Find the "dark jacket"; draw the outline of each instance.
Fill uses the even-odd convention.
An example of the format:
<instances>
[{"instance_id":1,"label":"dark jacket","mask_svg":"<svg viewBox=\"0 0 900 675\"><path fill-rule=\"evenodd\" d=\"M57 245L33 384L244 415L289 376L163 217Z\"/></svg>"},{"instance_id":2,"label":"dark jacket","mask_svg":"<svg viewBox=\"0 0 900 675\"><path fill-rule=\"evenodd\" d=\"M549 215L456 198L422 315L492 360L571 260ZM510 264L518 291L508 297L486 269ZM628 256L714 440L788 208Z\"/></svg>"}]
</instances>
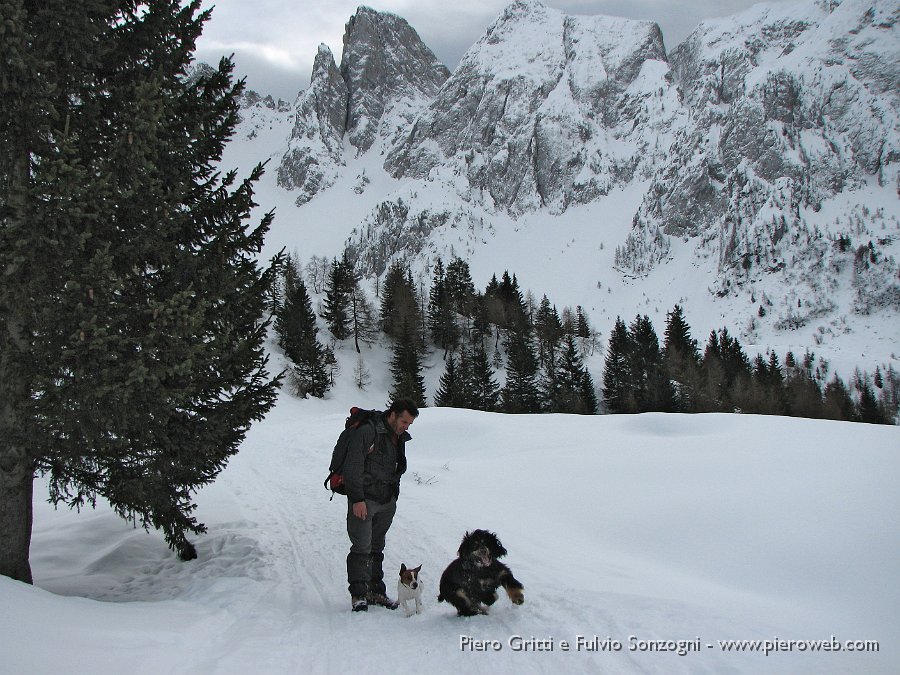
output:
<instances>
[{"instance_id":1,"label":"dark jacket","mask_svg":"<svg viewBox=\"0 0 900 675\"><path fill-rule=\"evenodd\" d=\"M385 414L381 413L372 422L361 425L351 437L343 470L348 499L352 504L369 498L383 505L399 495L400 478L407 468L405 452L405 443L412 438L406 431L398 439L387 424Z\"/></svg>"}]
</instances>

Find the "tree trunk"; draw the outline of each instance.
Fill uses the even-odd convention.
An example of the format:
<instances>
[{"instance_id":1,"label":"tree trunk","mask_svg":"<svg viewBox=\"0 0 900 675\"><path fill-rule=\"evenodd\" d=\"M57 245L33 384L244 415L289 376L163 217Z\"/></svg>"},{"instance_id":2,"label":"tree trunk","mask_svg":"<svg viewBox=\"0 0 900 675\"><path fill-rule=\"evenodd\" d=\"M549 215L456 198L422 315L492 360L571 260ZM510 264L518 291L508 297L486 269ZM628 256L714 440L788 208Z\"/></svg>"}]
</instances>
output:
<instances>
[{"instance_id":1,"label":"tree trunk","mask_svg":"<svg viewBox=\"0 0 900 675\"><path fill-rule=\"evenodd\" d=\"M31 463L20 448L10 447L5 440L0 447L0 574L27 583L33 583L29 560L32 526L33 520L33 485L34 475Z\"/></svg>"},{"instance_id":2,"label":"tree trunk","mask_svg":"<svg viewBox=\"0 0 900 675\"><path fill-rule=\"evenodd\" d=\"M32 583L29 555L33 517L33 488L35 464L22 440L21 420L17 414L17 403L28 398L28 388L23 384L24 374L21 369L24 353L19 347L26 343L22 337L21 322L18 316L8 316L6 323L7 333L5 343L0 351L0 574L27 583Z\"/></svg>"},{"instance_id":3,"label":"tree trunk","mask_svg":"<svg viewBox=\"0 0 900 675\"><path fill-rule=\"evenodd\" d=\"M33 515L33 488L35 464L23 440L22 421L18 413L22 402L28 401L30 392L27 375L30 347L25 326L23 303L10 301L21 275L10 275L9 269L4 269L7 278L2 301L3 321L0 336L0 574L31 584L32 578L29 560ZM0 196L8 208L7 221L21 227L30 175L29 155L24 133L14 135L18 142L11 148L8 156L0 157L0 173L8 169L7 183L0 186L4 191Z\"/></svg>"}]
</instances>

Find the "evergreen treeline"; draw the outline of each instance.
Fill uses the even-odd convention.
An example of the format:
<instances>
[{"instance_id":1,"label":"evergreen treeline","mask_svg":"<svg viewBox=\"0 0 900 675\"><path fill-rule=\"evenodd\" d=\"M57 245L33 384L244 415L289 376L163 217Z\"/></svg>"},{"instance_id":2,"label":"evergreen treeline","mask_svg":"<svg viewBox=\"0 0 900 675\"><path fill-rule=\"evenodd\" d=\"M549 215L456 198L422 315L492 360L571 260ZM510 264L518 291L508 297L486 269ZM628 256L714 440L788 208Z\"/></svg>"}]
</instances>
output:
<instances>
[{"instance_id":1,"label":"evergreen treeline","mask_svg":"<svg viewBox=\"0 0 900 675\"><path fill-rule=\"evenodd\" d=\"M324 286L325 294L321 316L335 339L350 339L374 342L379 332L391 340L392 397L404 396L425 405L422 358L429 347L441 351L445 366L433 398L436 405L513 413L559 412L596 414L601 403L584 359L596 349L596 334L581 307L559 311L544 295L539 302L523 295L515 274L494 275L482 293L474 287L467 262L455 257L447 266L440 258L434 263L428 294L418 291L408 264L396 261L387 270L380 290L380 306L377 319L358 287L358 279L347 261L333 262ZM775 353L750 359L726 327L711 333L703 350L693 337L681 307L677 305L667 316L662 342L648 316L637 315L629 325L618 317L607 341L602 378L602 411L612 413L737 411L882 423L890 423L897 410L899 383L895 373L877 371L873 379L857 373L849 386L836 376L827 382L809 352L799 361L789 352L783 365ZM324 391L297 387L298 393L322 396ZM289 338L281 337L282 345L295 364L302 363L288 353ZM314 334L315 326L306 317L303 329ZM312 347L307 360L323 358ZM280 315L275 328L288 324ZM293 283L286 277L285 289Z\"/></svg>"},{"instance_id":2,"label":"evergreen treeline","mask_svg":"<svg viewBox=\"0 0 900 675\"><path fill-rule=\"evenodd\" d=\"M500 280L494 276L483 293L476 291L466 262L456 257L446 266L439 258L434 266L432 282L427 298L417 288L408 265L400 260L388 268L380 288L380 306L377 317L358 287L358 279L348 261L333 261L324 285L325 297L320 315L335 341L353 338L359 352L359 341L373 342L379 330L392 341L391 371L393 383L390 398L405 397L425 406L426 396L421 359L430 345L442 351L446 367L434 396L436 405L509 412L548 412L597 413L598 401L593 381L584 364L583 349L593 334L580 307L575 313L565 310L563 319L545 296L537 309L524 299L515 276L505 272ZM275 313L279 343L292 363L292 380L298 395L322 396L328 389L311 385L312 373L318 373L330 350L318 344L316 323L296 261L289 258L283 274L281 295L276 302ZM505 386L497 382L497 370L505 370Z\"/></svg>"},{"instance_id":3,"label":"evergreen treeline","mask_svg":"<svg viewBox=\"0 0 900 675\"><path fill-rule=\"evenodd\" d=\"M814 355L807 352L799 362L793 353L787 352L783 365L774 352L750 360L739 343L725 328L711 332L702 354L696 340L692 338L681 307L677 305L668 313L662 348L649 318L638 315L628 327L621 318L617 319L607 347L603 378L603 399L606 410L613 413L661 412L742 412L889 424L897 410L899 381L891 368L886 377L878 368L873 379L857 372L849 387L836 375L826 382L823 373L816 366Z\"/></svg>"}]
</instances>

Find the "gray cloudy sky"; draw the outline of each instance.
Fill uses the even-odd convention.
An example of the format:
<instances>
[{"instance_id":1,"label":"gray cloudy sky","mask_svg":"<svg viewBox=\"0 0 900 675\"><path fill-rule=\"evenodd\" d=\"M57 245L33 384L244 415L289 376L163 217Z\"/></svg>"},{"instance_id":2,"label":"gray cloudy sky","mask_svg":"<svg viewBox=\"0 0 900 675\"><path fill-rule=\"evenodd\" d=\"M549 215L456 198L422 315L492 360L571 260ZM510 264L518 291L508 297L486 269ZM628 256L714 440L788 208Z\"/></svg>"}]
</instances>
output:
<instances>
[{"instance_id":1,"label":"gray cloudy sky","mask_svg":"<svg viewBox=\"0 0 900 675\"><path fill-rule=\"evenodd\" d=\"M340 64L344 26L360 4L396 14L406 19L441 61L453 71L464 52L479 39L490 24L512 0L383 0L370 2L347 0L204 0L204 7L214 6L212 18L207 24L197 48L197 58L215 64L221 56L234 54L237 74L247 76L250 89L291 101L308 85L313 59L321 42L327 44ZM601 14L656 21L661 26L667 49L674 48L703 19L734 14L754 4L756 0L544 0L544 4L569 14L592 15Z\"/></svg>"}]
</instances>

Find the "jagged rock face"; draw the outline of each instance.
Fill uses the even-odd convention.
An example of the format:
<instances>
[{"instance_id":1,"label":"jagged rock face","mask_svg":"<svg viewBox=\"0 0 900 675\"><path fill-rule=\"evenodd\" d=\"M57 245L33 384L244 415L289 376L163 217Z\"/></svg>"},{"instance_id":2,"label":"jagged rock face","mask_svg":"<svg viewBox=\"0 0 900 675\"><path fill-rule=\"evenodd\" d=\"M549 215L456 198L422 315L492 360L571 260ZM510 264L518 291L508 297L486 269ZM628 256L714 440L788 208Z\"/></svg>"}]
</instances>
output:
<instances>
[{"instance_id":1,"label":"jagged rock face","mask_svg":"<svg viewBox=\"0 0 900 675\"><path fill-rule=\"evenodd\" d=\"M466 174L473 191L489 194L495 206L515 213L545 207L559 213L572 203L586 203L607 192L611 186L630 180L643 161L651 161L656 138L670 130L678 113L676 93L670 81L661 34L656 24L608 17L571 17L531 0L520 0L510 5L466 56L429 108L417 119L410 135L390 152L384 167L395 177L426 178L434 168L454 163Z\"/></svg>"},{"instance_id":2,"label":"jagged rock face","mask_svg":"<svg viewBox=\"0 0 900 675\"><path fill-rule=\"evenodd\" d=\"M369 149L379 134L379 124L389 109L415 109L433 98L450 74L404 19L390 14L380 13L366 7L360 7L354 17L347 23L344 36L341 75L347 84L349 96L347 104L347 130L350 142L361 154Z\"/></svg>"},{"instance_id":3,"label":"jagged rock face","mask_svg":"<svg viewBox=\"0 0 900 675\"><path fill-rule=\"evenodd\" d=\"M343 137L345 132L347 88L335 64L331 51L325 45L321 45L314 61L310 87L298 97L295 114L295 121L288 149L282 159L277 171L277 182L282 188L298 190L297 203L302 204L308 201L321 189L332 184L339 174L339 167L344 166L343 149Z\"/></svg>"},{"instance_id":4,"label":"jagged rock face","mask_svg":"<svg viewBox=\"0 0 900 675\"><path fill-rule=\"evenodd\" d=\"M295 122L288 148L278 168L277 181L282 188L297 191L296 202L301 205L335 182L345 164L344 137L361 153L367 151L380 135L389 144L393 136L406 130L415 111L431 100L449 74L405 20L361 6L346 26L341 67L337 67L329 47L321 44L314 63L310 86L297 100Z\"/></svg>"},{"instance_id":5,"label":"jagged rock face","mask_svg":"<svg viewBox=\"0 0 900 675\"><path fill-rule=\"evenodd\" d=\"M628 239L616 249L615 268L627 275L643 275L673 255L691 255L698 264L719 266L709 290L722 295L777 273L787 289L806 284L810 296L825 297L817 288L836 285L840 270L852 266L858 296L852 311L867 312L900 307L900 279L892 250L895 234L873 235L873 214L839 206L835 195L864 188L882 195L900 186L900 75L896 31L900 10L893 0L813 0L756 6L742 14L703 23L668 59L656 24L604 17L569 17L534 0L515 0L468 52L450 79L403 20L361 8L348 25L340 70L328 51L320 52L310 89L298 101L295 128L278 176L280 185L297 191L300 204L341 176L347 151L386 154L384 168L399 181L352 233L346 251L364 273L381 274L392 258L437 254L449 229L461 246L474 246L502 212L515 216L534 209L560 213L573 204L589 204L616 187L647 187ZM785 319L788 328L835 309L827 304L804 301L802 312L792 309ZM825 235L810 221L823 204L843 210ZM880 226L890 232L897 230L894 214L882 212ZM353 190L363 192L368 177L359 176ZM677 236L690 246L671 246Z\"/></svg>"},{"instance_id":6,"label":"jagged rock face","mask_svg":"<svg viewBox=\"0 0 900 675\"><path fill-rule=\"evenodd\" d=\"M683 129L670 151L670 161L658 169L618 263L639 274L666 256L665 236L695 236L717 245L721 271L744 269L756 259L772 259L778 243L764 236L779 213L790 228L800 207L817 209L823 200L873 179L884 185L897 184L900 161L900 129L896 25L900 11L892 1L812 0L808 3L757 6L741 15L704 23L671 54L672 68L691 110L692 125ZM751 233L763 233L757 242Z\"/></svg>"}]
</instances>

